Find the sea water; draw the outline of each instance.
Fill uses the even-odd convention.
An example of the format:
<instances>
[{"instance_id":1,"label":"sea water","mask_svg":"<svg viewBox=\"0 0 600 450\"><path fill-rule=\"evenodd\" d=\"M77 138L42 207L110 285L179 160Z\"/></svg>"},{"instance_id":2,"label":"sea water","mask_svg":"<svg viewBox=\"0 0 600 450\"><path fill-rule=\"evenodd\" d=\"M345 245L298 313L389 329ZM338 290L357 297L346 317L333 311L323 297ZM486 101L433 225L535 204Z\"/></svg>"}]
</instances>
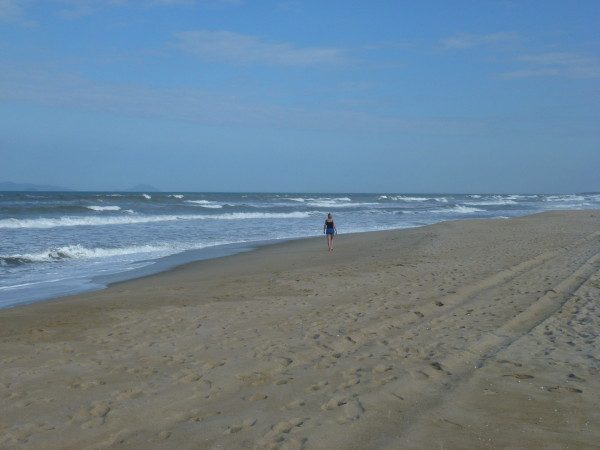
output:
<instances>
[{"instance_id":1,"label":"sea water","mask_svg":"<svg viewBox=\"0 0 600 450\"><path fill-rule=\"evenodd\" d=\"M600 194L544 195L512 194L472 194L468 195L383 193L377 194L196 193L176 192L167 193L81 192L0 192L0 308L104 287L108 281L130 278L164 269L184 262L240 251L260 242L321 235L326 213L333 213L339 234L421 226L445 220L476 218L513 217L546 210L567 209L600 209Z\"/></svg>"}]
</instances>

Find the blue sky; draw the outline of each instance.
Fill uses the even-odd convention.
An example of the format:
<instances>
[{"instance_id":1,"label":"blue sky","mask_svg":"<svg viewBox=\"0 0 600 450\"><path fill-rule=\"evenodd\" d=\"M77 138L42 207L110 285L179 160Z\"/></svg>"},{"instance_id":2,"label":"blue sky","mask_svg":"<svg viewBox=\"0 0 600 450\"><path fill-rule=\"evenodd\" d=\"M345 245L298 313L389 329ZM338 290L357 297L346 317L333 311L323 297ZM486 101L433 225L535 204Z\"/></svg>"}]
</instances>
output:
<instances>
[{"instance_id":1,"label":"blue sky","mask_svg":"<svg viewBox=\"0 0 600 450\"><path fill-rule=\"evenodd\" d=\"M600 1L377 1L109 0L0 0L0 180L54 184L80 189L118 189L145 182L166 190L237 191L437 192L571 192L600 191Z\"/></svg>"}]
</instances>

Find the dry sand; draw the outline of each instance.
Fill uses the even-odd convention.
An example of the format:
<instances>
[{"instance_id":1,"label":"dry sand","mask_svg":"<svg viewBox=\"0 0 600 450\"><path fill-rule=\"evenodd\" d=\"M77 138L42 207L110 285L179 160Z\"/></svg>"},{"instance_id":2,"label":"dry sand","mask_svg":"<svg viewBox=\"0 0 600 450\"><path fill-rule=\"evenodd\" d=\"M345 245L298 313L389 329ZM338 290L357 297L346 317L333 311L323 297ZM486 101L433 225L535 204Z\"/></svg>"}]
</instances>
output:
<instances>
[{"instance_id":1,"label":"dry sand","mask_svg":"<svg viewBox=\"0 0 600 450\"><path fill-rule=\"evenodd\" d=\"M0 311L0 448L226 448L598 448L600 436L600 211L546 213L517 219L449 222L417 229L338 236L334 254L327 253L325 239L306 239L266 247L246 254L190 264L162 274L114 285L104 291Z\"/></svg>"}]
</instances>

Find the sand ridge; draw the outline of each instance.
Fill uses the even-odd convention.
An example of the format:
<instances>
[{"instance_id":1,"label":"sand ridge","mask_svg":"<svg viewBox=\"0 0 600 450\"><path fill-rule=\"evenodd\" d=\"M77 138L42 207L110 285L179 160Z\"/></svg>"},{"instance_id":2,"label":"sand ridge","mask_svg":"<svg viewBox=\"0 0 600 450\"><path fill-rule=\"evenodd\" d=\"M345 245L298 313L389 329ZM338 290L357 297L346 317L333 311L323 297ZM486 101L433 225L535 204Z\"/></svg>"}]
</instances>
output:
<instances>
[{"instance_id":1,"label":"sand ridge","mask_svg":"<svg viewBox=\"0 0 600 450\"><path fill-rule=\"evenodd\" d=\"M592 211L546 213L517 219L449 222L417 229L338 236L334 254L328 254L324 239L307 239L266 247L251 253L191 264L167 273L115 285L105 291L0 311L0 447L12 448L140 448L456 448L593 448L600 440L600 415L597 411L600 364L600 213Z\"/></svg>"}]
</instances>

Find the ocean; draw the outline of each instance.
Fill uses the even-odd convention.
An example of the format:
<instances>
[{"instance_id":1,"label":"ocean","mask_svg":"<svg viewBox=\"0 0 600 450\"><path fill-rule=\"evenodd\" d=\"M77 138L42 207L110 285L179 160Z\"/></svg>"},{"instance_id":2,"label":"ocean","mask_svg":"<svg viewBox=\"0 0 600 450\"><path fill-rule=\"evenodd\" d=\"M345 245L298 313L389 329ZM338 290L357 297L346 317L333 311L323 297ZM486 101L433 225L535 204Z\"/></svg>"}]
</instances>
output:
<instances>
[{"instance_id":1,"label":"ocean","mask_svg":"<svg viewBox=\"0 0 600 450\"><path fill-rule=\"evenodd\" d=\"M243 251L264 242L321 235L326 213L332 212L339 234L421 226L447 220L474 218L506 218L557 209L600 209L600 194L544 195L510 194L481 194L459 195L437 194L400 194L202 193L173 192L169 193L91 192L0 192L0 308L101 288L108 283L156 272L185 262Z\"/></svg>"}]
</instances>

